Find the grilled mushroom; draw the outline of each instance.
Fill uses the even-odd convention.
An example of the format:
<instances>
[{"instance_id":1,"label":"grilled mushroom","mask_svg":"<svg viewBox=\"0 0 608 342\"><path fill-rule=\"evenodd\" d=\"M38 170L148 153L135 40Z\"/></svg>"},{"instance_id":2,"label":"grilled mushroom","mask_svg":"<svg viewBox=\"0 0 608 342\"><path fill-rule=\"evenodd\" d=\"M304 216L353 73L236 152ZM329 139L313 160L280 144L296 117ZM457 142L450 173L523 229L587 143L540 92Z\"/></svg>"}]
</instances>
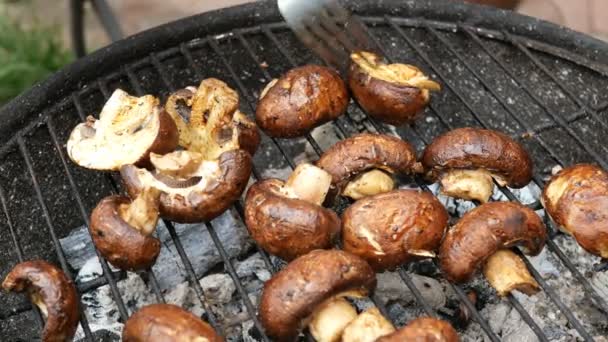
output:
<instances>
[{"instance_id":1,"label":"grilled mushroom","mask_svg":"<svg viewBox=\"0 0 608 342\"><path fill-rule=\"evenodd\" d=\"M587 164L579 164L564 169L555 175L544 188L542 199L544 207L554 222L558 224L562 230L574 237L580 246L590 253L594 254L603 258L608 258L608 172L595 165Z\"/></svg>"},{"instance_id":2,"label":"grilled mushroom","mask_svg":"<svg viewBox=\"0 0 608 342\"><path fill-rule=\"evenodd\" d=\"M392 333L395 329L391 322L384 317L377 308L373 307L360 314L357 318L347 325L342 333L342 342L375 342L380 337Z\"/></svg>"},{"instance_id":3,"label":"grilled mushroom","mask_svg":"<svg viewBox=\"0 0 608 342\"><path fill-rule=\"evenodd\" d=\"M160 241L151 235L155 230L158 219L158 212L160 191L154 188L145 188L132 202L127 196L110 196L101 200L91 215L90 233L97 250L113 265L124 270L136 270L147 269L153 265L160 251Z\"/></svg>"},{"instance_id":4,"label":"grilled mushroom","mask_svg":"<svg viewBox=\"0 0 608 342\"><path fill-rule=\"evenodd\" d=\"M430 91L440 91L440 85L430 79L414 66L405 64L386 64L381 57L371 52L359 51L351 54L351 61L349 73L349 86L355 99L368 114L377 119L393 125L400 125L413 122L416 118L417 114L421 112L428 103L430 98Z\"/></svg>"},{"instance_id":5,"label":"grilled mushroom","mask_svg":"<svg viewBox=\"0 0 608 342\"><path fill-rule=\"evenodd\" d=\"M213 329L210 325L191 313L177 306L168 304L153 304L144 307L135 313L126 321L122 334L122 340L125 342L161 342L170 341L215 342L222 342L223 340Z\"/></svg>"},{"instance_id":6,"label":"grilled mushroom","mask_svg":"<svg viewBox=\"0 0 608 342\"><path fill-rule=\"evenodd\" d=\"M414 172L417 167L415 151L410 144L396 137L379 134L362 133L338 142L324 153L315 164L332 175L332 187L330 198L340 193L354 199L358 199L380 193L391 191L394 187L392 174L406 174Z\"/></svg>"},{"instance_id":7,"label":"grilled mushroom","mask_svg":"<svg viewBox=\"0 0 608 342\"><path fill-rule=\"evenodd\" d=\"M440 266L445 276L449 281L462 282L469 280L478 269L492 256L501 249L511 248L516 245L521 246L526 254L537 255L543 249L547 236L546 229L538 215L532 210L520 204L512 202L493 202L484 204L465 214L455 226L450 229L441 245L439 253ZM515 288L525 293L531 293L530 289L538 288L536 284L528 281L531 277L521 276L520 272L525 270L509 270L514 267L520 268L520 263L503 259L512 258L507 254L498 254L486 266L485 273L490 275L491 285L502 285L496 290L504 294ZM502 278L500 282L496 280L494 276Z\"/></svg>"},{"instance_id":8,"label":"grilled mushroom","mask_svg":"<svg viewBox=\"0 0 608 342\"><path fill-rule=\"evenodd\" d=\"M42 335L42 342L71 341L77 329L79 317L78 302L78 296L74 284L58 267L41 260L23 262L15 266L7 276L2 284L3 288L8 291L27 292L31 300L40 310L46 318L46 323Z\"/></svg>"},{"instance_id":9,"label":"grilled mushroom","mask_svg":"<svg viewBox=\"0 0 608 342\"><path fill-rule=\"evenodd\" d=\"M273 137L280 137L285 138L302 136L314 128L332 120L343 114L346 110L349 100L348 92L344 83L336 71L326 67L314 65L307 65L292 69L280 78L270 82L262 92L256 112L256 122L267 134Z\"/></svg>"},{"instance_id":10,"label":"grilled mushroom","mask_svg":"<svg viewBox=\"0 0 608 342\"><path fill-rule=\"evenodd\" d=\"M376 283L375 274L370 266L363 260L358 257L346 252L337 250L316 250L294 260L266 283L261 297L259 311L260 319L268 335L276 341L293 341L313 313L320 307L326 310L327 306L321 304L334 297L353 296L358 297L367 295L375 289ZM331 319L323 322L317 322L317 330L333 329Z\"/></svg>"},{"instance_id":11,"label":"grilled mushroom","mask_svg":"<svg viewBox=\"0 0 608 342\"><path fill-rule=\"evenodd\" d=\"M395 268L416 258L425 257L434 257L447 227L448 215L442 204L430 193L411 190L395 190L390 192L369 197L357 201L346 210L343 215L343 231L342 235L344 250L359 256L366 260L377 271Z\"/></svg>"},{"instance_id":12,"label":"grilled mushroom","mask_svg":"<svg viewBox=\"0 0 608 342\"><path fill-rule=\"evenodd\" d=\"M155 188L161 191L160 202L160 212L163 217L179 222L197 222L211 220L226 210L240 195L244 189L250 176L252 165L250 152L256 149L253 145L244 150L240 145L245 141L253 144L257 132L248 126L244 134L240 124L242 117L237 113L238 103L238 94L224 83L216 79L207 79L202 82L194 95L188 100L187 93L188 89L175 94L166 107L178 124L180 145L186 149L163 155L152 154L150 160L156 170L151 171L130 165L121 168L121 176L131 197L135 197L145 188ZM187 123L181 116L180 112L185 115L189 115Z\"/></svg>"},{"instance_id":13,"label":"grilled mushroom","mask_svg":"<svg viewBox=\"0 0 608 342\"><path fill-rule=\"evenodd\" d=\"M445 321L429 317L424 317L416 319L400 329L391 334L382 337L376 340L378 342L391 342L414 341L450 342L457 342L460 340L456 331L450 324Z\"/></svg>"},{"instance_id":14,"label":"grilled mushroom","mask_svg":"<svg viewBox=\"0 0 608 342\"><path fill-rule=\"evenodd\" d=\"M438 179L441 184L443 193L449 196L483 202L487 202L493 191L493 178L502 186L508 185L517 189L526 186L532 178L533 164L528 154L522 146L503 133L495 131L477 128L460 128L448 132L436 138L425 150L422 157L422 163L429 178L434 181Z\"/></svg>"},{"instance_id":15,"label":"grilled mushroom","mask_svg":"<svg viewBox=\"0 0 608 342\"><path fill-rule=\"evenodd\" d=\"M71 160L82 167L99 170L119 170L121 166L128 164L135 164L142 167L148 167L149 153L166 153L174 150L178 143L178 133L175 124L171 118L158 104L158 99L150 95L137 98L130 96L124 91L117 89L105 104L99 116L99 121L89 115L86 122L77 125L71 133L67 145L67 151Z\"/></svg>"},{"instance_id":16,"label":"grilled mushroom","mask_svg":"<svg viewBox=\"0 0 608 342\"><path fill-rule=\"evenodd\" d=\"M334 212L321 206L325 198L331 182L331 176L321 169L309 164L300 164L294 171L286 182L278 179L268 179L257 182L250 187L247 194L245 204L245 219L246 225L254 240L265 250L286 260L291 260L312 250L330 247L340 228L340 220Z\"/></svg>"}]
</instances>

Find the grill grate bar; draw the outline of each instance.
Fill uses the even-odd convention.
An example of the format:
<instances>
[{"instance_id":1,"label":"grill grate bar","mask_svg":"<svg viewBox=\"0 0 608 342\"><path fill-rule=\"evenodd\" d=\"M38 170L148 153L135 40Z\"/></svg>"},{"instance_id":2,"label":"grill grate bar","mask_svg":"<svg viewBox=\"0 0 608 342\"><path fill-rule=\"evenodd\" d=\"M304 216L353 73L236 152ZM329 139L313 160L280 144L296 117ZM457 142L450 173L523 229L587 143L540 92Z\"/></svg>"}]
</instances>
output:
<instances>
[{"instance_id":1,"label":"grill grate bar","mask_svg":"<svg viewBox=\"0 0 608 342\"><path fill-rule=\"evenodd\" d=\"M468 297L461 287L450 282L448 283L468 309L472 314L476 321L481 327L490 339L494 342L500 342L500 338L494 333L486 320L482 317L480 313L476 308L474 304L468 299Z\"/></svg>"},{"instance_id":2,"label":"grill grate bar","mask_svg":"<svg viewBox=\"0 0 608 342\"><path fill-rule=\"evenodd\" d=\"M513 307L517 310L520 315L526 322L530 322L529 326L535 334L539 339L540 341L547 342L549 341L545 334L544 334L542 330L535 322L517 298L513 294L509 293L507 298Z\"/></svg>"},{"instance_id":3,"label":"grill grate bar","mask_svg":"<svg viewBox=\"0 0 608 342\"><path fill-rule=\"evenodd\" d=\"M19 135L17 139L19 150L25 162L40 206L52 239L58 259L64 272L70 281L73 281L73 277L70 271L62 249L56 234L54 226L39 184L34 170L31 156L24 140L23 136ZM84 313L82 306L79 306L79 310L80 322L86 337L88 340L92 340L92 336L86 315Z\"/></svg>"},{"instance_id":4,"label":"grill grate bar","mask_svg":"<svg viewBox=\"0 0 608 342\"><path fill-rule=\"evenodd\" d=\"M414 296L416 300L422 307L426 314L433 317L437 317L437 314L433 308L428 303L414 283L411 277L404 269L400 267L397 271L402 280L410 290Z\"/></svg>"}]
</instances>

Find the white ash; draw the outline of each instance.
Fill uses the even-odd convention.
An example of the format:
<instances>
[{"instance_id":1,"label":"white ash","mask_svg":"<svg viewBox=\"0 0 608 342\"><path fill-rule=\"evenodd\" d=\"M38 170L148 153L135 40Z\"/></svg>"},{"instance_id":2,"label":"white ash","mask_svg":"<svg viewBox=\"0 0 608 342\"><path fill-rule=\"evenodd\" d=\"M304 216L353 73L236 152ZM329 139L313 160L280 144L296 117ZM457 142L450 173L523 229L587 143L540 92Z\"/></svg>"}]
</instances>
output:
<instances>
[{"instance_id":1,"label":"white ash","mask_svg":"<svg viewBox=\"0 0 608 342\"><path fill-rule=\"evenodd\" d=\"M404 305L410 305L417 302L413 294L403 281L398 273L394 272L385 272L377 275L378 283L376 292L379 300L386 305L393 302L400 302ZM413 273L408 274L425 300L432 308L437 309L445 306L446 302L445 288L438 280Z\"/></svg>"}]
</instances>

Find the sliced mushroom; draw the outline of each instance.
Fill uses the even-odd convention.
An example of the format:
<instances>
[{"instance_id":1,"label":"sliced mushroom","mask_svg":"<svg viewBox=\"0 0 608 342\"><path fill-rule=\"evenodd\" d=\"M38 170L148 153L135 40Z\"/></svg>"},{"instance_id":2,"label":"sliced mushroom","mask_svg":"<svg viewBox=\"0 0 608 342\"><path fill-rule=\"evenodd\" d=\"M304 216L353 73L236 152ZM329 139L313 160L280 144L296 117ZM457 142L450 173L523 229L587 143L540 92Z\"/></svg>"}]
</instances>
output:
<instances>
[{"instance_id":1,"label":"sliced mushroom","mask_svg":"<svg viewBox=\"0 0 608 342\"><path fill-rule=\"evenodd\" d=\"M286 260L291 260L314 249L322 249L330 247L340 230L340 218L331 210L320 206L324 200L331 182L331 176L321 169L309 164L299 164L286 182L278 179L268 179L257 182L249 188L245 202L245 223L253 239L265 250Z\"/></svg>"},{"instance_id":2,"label":"sliced mushroom","mask_svg":"<svg viewBox=\"0 0 608 342\"><path fill-rule=\"evenodd\" d=\"M344 83L337 72L330 68L314 65L308 65L292 69L279 79L271 81L262 92L256 111L256 122L269 136L285 138L302 136L316 127L333 120L345 112L349 101L348 92Z\"/></svg>"},{"instance_id":3,"label":"sliced mushroom","mask_svg":"<svg viewBox=\"0 0 608 342\"><path fill-rule=\"evenodd\" d=\"M362 313L354 320L346 326L342 334L342 342L374 342L382 336L392 333L395 329L391 322L384 317L377 308L373 307L373 308L368 309Z\"/></svg>"},{"instance_id":4,"label":"sliced mushroom","mask_svg":"<svg viewBox=\"0 0 608 342\"><path fill-rule=\"evenodd\" d=\"M276 341L293 341L320 305L330 298L340 296L362 296L367 295L375 289L376 279L374 271L364 260L347 252L336 250L315 250L292 261L282 270L276 274L266 283L261 297L259 310L260 320L269 336Z\"/></svg>"},{"instance_id":5,"label":"sliced mushroom","mask_svg":"<svg viewBox=\"0 0 608 342\"><path fill-rule=\"evenodd\" d=\"M148 160L150 152L161 153L166 153L174 150L178 143L178 133L175 123L171 118L158 104L158 99L150 95L139 97L133 97L118 88L105 104L97 120L89 116L86 122L77 125L71 133L67 145L67 151L70 159L79 165L86 168L106 171L113 170L119 170L122 165L135 164L142 167L149 167Z\"/></svg>"},{"instance_id":6,"label":"sliced mushroom","mask_svg":"<svg viewBox=\"0 0 608 342\"><path fill-rule=\"evenodd\" d=\"M528 295L536 294L540 289L538 284L527 269L526 265L519 256L510 250L504 249L496 252L487 259L483 268L483 274L491 285L497 292L499 296L506 296L513 291L517 290Z\"/></svg>"},{"instance_id":7,"label":"sliced mushroom","mask_svg":"<svg viewBox=\"0 0 608 342\"><path fill-rule=\"evenodd\" d=\"M547 236L546 228L536 213L532 210L520 204L512 202L490 202L482 205L465 214L455 226L450 229L441 245L439 252L440 266L446 278L450 281L459 283L469 280L488 258L501 249L509 248L518 245L523 248L525 253L531 255L537 255L543 249Z\"/></svg>"},{"instance_id":8,"label":"sliced mushroom","mask_svg":"<svg viewBox=\"0 0 608 342\"><path fill-rule=\"evenodd\" d=\"M389 191L395 187L392 178L392 174L408 174L414 172L417 166L415 152L410 144L396 137L380 134L362 133L338 142L324 153L315 164L332 175L332 187L330 198L340 193L351 198L356 199Z\"/></svg>"},{"instance_id":9,"label":"sliced mushroom","mask_svg":"<svg viewBox=\"0 0 608 342\"><path fill-rule=\"evenodd\" d=\"M587 164L578 164L564 169L555 175L544 188L542 199L544 207L552 219L561 229L575 238L579 245L589 252L603 258L608 258L608 172L595 165Z\"/></svg>"},{"instance_id":10,"label":"sliced mushroom","mask_svg":"<svg viewBox=\"0 0 608 342\"><path fill-rule=\"evenodd\" d=\"M342 297L332 297L320 305L312 314L308 327L311 334L314 338L316 342L336 342L343 341L342 336L343 331L351 322L357 318L357 310L347 300Z\"/></svg>"},{"instance_id":11,"label":"sliced mushroom","mask_svg":"<svg viewBox=\"0 0 608 342\"><path fill-rule=\"evenodd\" d=\"M40 310L47 320L42 333L42 342L71 341L76 331L79 319L78 298L75 286L62 270L53 265L41 260L23 262L15 266L3 281L2 286L6 291L27 292L31 300Z\"/></svg>"},{"instance_id":12,"label":"sliced mushroom","mask_svg":"<svg viewBox=\"0 0 608 342\"><path fill-rule=\"evenodd\" d=\"M147 269L153 265L160 251L160 241L151 235L155 230L158 219L158 212L160 191L154 188L145 188L132 202L127 196L110 196L101 200L91 215L90 233L96 247L104 258L108 260L112 265L124 270L136 270Z\"/></svg>"},{"instance_id":13,"label":"sliced mushroom","mask_svg":"<svg viewBox=\"0 0 608 342\"><path fill-rule=\"evenodd\" d=\"M460 340L456 331L448 322L439 319L428 317L425 317L416 319L409 323L404 327L391 334L382 337L375 341L380 342L391 342L414 341L441 342L458 342Z\"/></svg>"},{"instance_id":14,"label":"sliced mushroom","mask_svg":"<svg viewBox=\"0 0 608 342\"><path fill-rule=\"evenodd\" d=\"M153 304L144 307L132 315L126 322L123 329L122 336L123 342L164 342L168 341L215 342L222 342L223 340L214 330L210 325L191 313L175 305L167 304Z\"/></svg>"},{"instance_id":15,"label":"sliced mushroom","mask_svg":"<svg viewBox=\"0 0 608 342\"><path fill-rule=\"evenodd\" d=\"M532 178L533 170L533 164L527 152L523 147L508 136L500 132L478 128L460 128L448 132L436 138L425 150L422 157L422 163L429 178L434 181L439 180L441 184L443 193L449 196L483 202L487 202L492 194L494 188L492 179L496 180L500 185L518 188L526 186Z\"/></svg>"},{"instance_id":16,"label":"sliced mushroom","mask_svg":"<svg viewBox=\"0 0 608 342\"><path fill-rule=\"evenodd\" d=\"M349 86L355 99L368 114L377 119L393 125L400 125L413 122L417 116L426 106L430 99L430 91L440 91L440 85L430 79L420 70L415 66L404 64L388 64L378 55L371 52L359 51L351 54L351 61L349 73Z\"/></svg>"},{"instance_id":17,"label":"sliced mushroom","mask_svg":"<svg viewBox=\"0 0 608 342\"><path fill-rule=\"evenodd\" d=\"M430 193L413 190L395 190L390 192L369 197L359 200L349 207L343 214L343 231L342 235L344 250L359 256L366 260L377 271L395 268L412 260L423 257L434 257L444 235L448 222L448 214L442 204Z\"/></svg>"}]
</instances>

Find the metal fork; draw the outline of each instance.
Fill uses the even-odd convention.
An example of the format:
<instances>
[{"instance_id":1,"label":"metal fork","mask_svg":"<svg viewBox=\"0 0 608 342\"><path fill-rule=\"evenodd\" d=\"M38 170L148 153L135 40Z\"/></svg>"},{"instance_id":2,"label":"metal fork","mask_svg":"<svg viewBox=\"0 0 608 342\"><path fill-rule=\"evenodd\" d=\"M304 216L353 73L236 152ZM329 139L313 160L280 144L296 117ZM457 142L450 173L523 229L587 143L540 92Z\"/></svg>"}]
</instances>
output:
<instances>
[{"instance_id":1,"label":"metal fork","mask_svg":"<svg viewBox=\"0 0 608 342\"><path fill-rule=\"evenodd\" d=\"M278 0L278 6L281 13L287 23L303 43L312 50L327 63L335 67L344 74L347 70L351 52L360 50L378 52L376 47L360 20L335 0Z\"/></svg>"}]
</instances>

